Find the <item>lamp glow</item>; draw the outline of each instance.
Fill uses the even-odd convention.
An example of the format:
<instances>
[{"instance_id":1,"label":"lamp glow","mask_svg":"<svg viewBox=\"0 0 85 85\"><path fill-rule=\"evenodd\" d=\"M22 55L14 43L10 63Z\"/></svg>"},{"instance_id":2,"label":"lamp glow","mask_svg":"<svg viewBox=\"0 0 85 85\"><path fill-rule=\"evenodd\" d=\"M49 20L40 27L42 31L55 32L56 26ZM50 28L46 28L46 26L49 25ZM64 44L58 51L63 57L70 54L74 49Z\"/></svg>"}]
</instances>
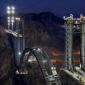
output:
<instances>
[{"instance_id":1,"label":"lamp glow","mask_svg":"<svg viewBox=\"0 0 85 85\"><path fill-rule=\"evenodd\" d=\"M18 52L18 55L21 55L21 52Z\"/></svg>"},{"instance_id":2,"label":"lamp glow","mask_svg":"<svg viewBox=\"0 0 85 85\"><path fill-rule=\"evenodd\" d=\"M11 10L15 10L15 7L14 6L10 7L13 9Z\"/></svg>"},{"instance_id":3,"label":"lamp glow","mask_svg":"<svg viewBox=\"0 0 85 85\"><path fill-rule=\"evenodd\" d=\"M11 14L11 11L9 10L7 10L7 14Z\"/></svg>"},{"instance_id":4,"label":"lamp glow","mask_svg":"<svg viewBox=\"0 0 85 85\"><path fill-rule=\"evenodd\" d=\"M10 20L10 17L8 17L8 20Z\"/></svg>"},{"instance_id":5,"label":"lamp glow","mask_svg":"<svg viewBox=\"0 0 85 85\"><path fill-rule=\"evenodd\" d=\"M7 10L10 10L10 6L9 7L8 5Z\"/></svg>"},{"instance_id":6,"label":"lamp glow","mask_svg":"<svg viewBox=\"0 0 85 85\"><path fill-rule=\"evenodd\" d=\"M12 22L10 21L12 20L8 20L8 23Z\"/></svg>"},{"instance_id":7,"label":"lamp glow","mask_svg":"<svg viewBox=\"0 0 85 85\"><path fill-rule=\"evenodd\" d=\"M14 18L19 21L20 21L20 18L18 17Z\"/></svg>"},{"instance_id":8,"label":"lamp glow","mask_svg":"<svg viewBox=\"0 0 85 85\"><path fill-rule=\"evenodd\" d=\"M12 19L11 22L14 23L14 19Z\"/></svg>"},{"instance_id":9,"label":"lamp glow","mask_svg":"<svg viewBox=\"0 0 85 85\"><path fill-rule=\"evenodd\" d=\"M15 20L14 13L15 15L15 7L13 6L7 6L7 11L6 9L8 16L7 18L8 22L8 29L9 27L12 28L13 31L13 28Z\"/></svg>"}]
</instances>

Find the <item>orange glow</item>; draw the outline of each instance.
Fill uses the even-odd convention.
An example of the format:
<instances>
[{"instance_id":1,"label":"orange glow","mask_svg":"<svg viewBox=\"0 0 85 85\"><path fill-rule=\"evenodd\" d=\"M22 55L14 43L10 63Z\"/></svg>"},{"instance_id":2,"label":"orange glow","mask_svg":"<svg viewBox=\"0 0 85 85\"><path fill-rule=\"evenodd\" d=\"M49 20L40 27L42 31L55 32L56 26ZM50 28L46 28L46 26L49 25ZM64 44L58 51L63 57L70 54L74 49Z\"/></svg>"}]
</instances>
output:
<instances>
[{"instance_id":1,"label":"orange glow","mask_svg":"<svg viewBox=\"0 0 85 85\"><path fill-rule=\"evenodd\" d=\"M49 53L50 56L55 57L60 56L64 56L64 53L60 53L59 51L59 53L51 51L53 52ZM78 50L79 51L74 51L73 54L75 57L80 57L80 51Z\"/></svg>"},{"instance_id":2,"label":"orange glow","mask_svg":"<svg viewBox=\"0 0 85 85\"><path fill-rule=\"evenodd\" d=\"M64 57L64 55L65 57L64 52L56 52L56 50L54 50L50 52L49 55L53 57ZM50 61L54 64L64 63L64 60L59 60L53 59ZM80 57L80 50L77 50L73 51L73 56L76 57ZM77 60L72 63L76 64L80 64L80 60Z\"/></svg>"},{"instance_id":3,"label":"orange glow","mask_svg":"<svg viewBox=\"0 0 85 85\"><path fill-rule=\"evenodd\" d=\"M54 64L64 63L64 61L62 60L57 60L53 59L50 61ZM72 63L76 64L80 64L80 60L77 60Z\"/></svg>"},{"instance_id":4,"label":"orange glow","mask_svg":"<svg viewBox=\"0 0 85 85\"><path fill-rule=\"evenodd\" d=\"M56 60L51 60L51 61L53 64L56 63Z\"/></svg>"},{"instance_id":5,"label":"orange glow","mask_svg":"<svg viewBox=\"0 0 85 85\"><path fill-rule=\"evenodd\" d=\"M58 60L52 59L51 62L56 63L57 62L58 63L62 63L63 61L62 60Z\"/></svg>"},{"instance_id":6,"label":"orange glow","mask_svg":"<svg viewBox=\"0 0 85 85\"><path fill-rule=\"evenodd\" d=\"M76 51L72 53L75 55L76 56L80 56L80 51Z\"/></svg>"},{"instance_id":7,"label":"orange glow","mask_svg":"<svg viewBox=\"0 0 85 85\"><path fill-rule=\"evenodd\" d=\"M75 63L73 64L80 64L80 61L78 60L73 62Z\"/></svg>"},{"instance_id":8,"label":"orange glow","mask_svg":"<svg viewBox=\"0 0 85 85\"><path fill-rule=\"evenodd\" d=\"M61 53L51 52L50 55L55 57L58 56L64 56L64 53Z\"/></svg>"}]
</instances>

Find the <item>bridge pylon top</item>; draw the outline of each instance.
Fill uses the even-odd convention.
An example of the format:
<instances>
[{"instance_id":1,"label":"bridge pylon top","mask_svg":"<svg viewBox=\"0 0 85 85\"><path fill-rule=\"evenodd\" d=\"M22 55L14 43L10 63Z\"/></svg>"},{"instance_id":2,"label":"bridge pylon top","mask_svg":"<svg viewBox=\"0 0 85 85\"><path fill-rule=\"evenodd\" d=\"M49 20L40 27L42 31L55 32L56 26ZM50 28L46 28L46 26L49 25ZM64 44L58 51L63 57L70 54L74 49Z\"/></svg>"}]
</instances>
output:
<instances>
[{"instance_id":1,"label":"bridge pylon top","mask_svg":"<svg viewBox=\"0 0 85 85\"><path fill-rule=\"evenodd\" d=\"M80 17L79 18L75 18L74 19L73 14L69 14L71 15L66 17L66 16L63 17L65 21L65 24L69 24L78 25L83 24L81 23L85 24L85 16L82 15L84 14L80 14Z\"/></svg>"}]
</instances>

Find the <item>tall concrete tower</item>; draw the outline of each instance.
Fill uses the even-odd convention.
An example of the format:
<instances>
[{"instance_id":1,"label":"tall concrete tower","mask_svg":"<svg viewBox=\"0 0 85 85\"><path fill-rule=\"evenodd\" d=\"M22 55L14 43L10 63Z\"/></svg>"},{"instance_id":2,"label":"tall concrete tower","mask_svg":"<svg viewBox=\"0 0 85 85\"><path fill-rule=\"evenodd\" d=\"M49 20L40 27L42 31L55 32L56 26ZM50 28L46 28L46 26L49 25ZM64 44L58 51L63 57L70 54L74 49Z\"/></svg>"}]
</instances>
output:
<instances>
[{"instance_id":1,"label":"tall concrete tower","mask_svg":"<svg viewBox=\"0 0 85 85\"><path fill-rule=\"evenodd\" d=\"M65 37L66 41L65 39L66 42L65 49L65 68L69 70L72 70L73 69L72 62L72 54L73 40L73 15L71 13L70 17L64 17L65 22L66 20L65 24L66 28L65 27L66 33L65 31L66 35Z\"/></svg>"},{"instance_id":2,"label":"tall concrete tower","mask_svg":"<svg viewBox=\"0 0 85 85\"><path fill-rule=\"evenodd\" d=\"M81 67L84 68L85 66L85 16L81 15L80 17L81 23Z\"/></svg>"}]
</instances>

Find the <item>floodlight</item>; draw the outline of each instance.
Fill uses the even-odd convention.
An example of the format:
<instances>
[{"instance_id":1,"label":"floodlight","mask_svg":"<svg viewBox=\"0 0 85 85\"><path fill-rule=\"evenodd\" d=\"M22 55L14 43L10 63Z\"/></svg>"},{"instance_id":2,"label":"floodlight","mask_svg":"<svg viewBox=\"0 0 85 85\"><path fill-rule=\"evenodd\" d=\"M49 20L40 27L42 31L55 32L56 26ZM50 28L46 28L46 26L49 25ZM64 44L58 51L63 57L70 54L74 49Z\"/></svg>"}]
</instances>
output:
<instances>
[{"instance_id":1,"label":"floodlight","mask_svg":"<svg viewBox=\"0 0 85 85\"><path fill-rule=\"evenodd\" d=\"M8 23L11 22L8 18Z\"/></svg>"},{"instance_id":2,"label":"floodlight","mask_svg":"<svg viewBox=\"0 0 85 85\"><path fill-rule=\"evenodd\" d=\"M18 17L14 18L19 21L20 21L20 18Z\"/></svg>"},{"instance_id":3,"label":"floodlight","mask_svg":"<svg viewBox=\"0 0 85 85\"><path fill-rule=\"evenodd\" d=\"M10 6L7 6L7 10L10 10L11 9Z\"/></svg>"},{"instance_id":4,"label":"floodlight","mask_svg":"<svg viewBox=\"0 0 85 85\"><path fill-rule=\"evenodd\" d=\"M13 6L10 8L13 10L15 10L15 7Z\"/></svg>"},{"instance_id":5,"label":"floodlight","mask_svg":"<svg viewBox=\"0 0 85 85\"><path fill-rule=\"evenodd\" d=\"M12 19L11 22L14 23L14 19Z\"/></svg>"},{"instance_id":6,"label":"floodlight","mask_svg":"<svg viewBox=\"0 0 85 85\"><path fill-rule=\"evenodd\" d=\"M8 17L8 20L10 20L10 17Z\"/></svg>"},{"instance_id":7,"label":"floodlight","mask_svg":"<svg viewBox=\"0 0 85 85\"><path fill-rule=\"evenodd\" d=\"M18 52L18 55L21 55L21 52Z\"/></svg>"},{"instance_id":8,"label":"floodlight","mask_svg":"<svg viewBox=\"0 0 85 85\"><path fill-rule=\"evenodd\" d=\"M7 10L7 14L11 14L11 11L9 10Z\"/></svg>"}]
</instances>

